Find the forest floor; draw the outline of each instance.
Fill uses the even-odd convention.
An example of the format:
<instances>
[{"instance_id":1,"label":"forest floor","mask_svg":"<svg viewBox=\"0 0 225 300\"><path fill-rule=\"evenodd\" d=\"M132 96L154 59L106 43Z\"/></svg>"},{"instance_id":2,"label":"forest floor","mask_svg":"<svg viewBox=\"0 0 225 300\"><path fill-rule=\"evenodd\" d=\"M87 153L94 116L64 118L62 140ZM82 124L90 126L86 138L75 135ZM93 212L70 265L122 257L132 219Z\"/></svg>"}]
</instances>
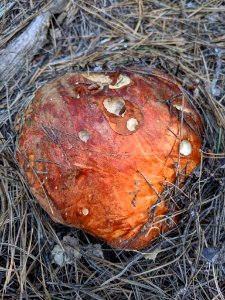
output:
<instances>
[{"instance_id":1,"label":"forest floor","mask_svg":"<svg viewBox=\"0 0 225 300\"><path fill-rule=\"evenodd\" d=\"M49 299L53 300L72 299L99 299L116 300L120 299L189 300L225 300L225 147L224 138L225 120L224 116L225 98L225 2L217 0L165 0L161 1L153 0L58 0L54 1L46 0L2 0L0 4L0 293L1 299ZM114 249L84 232L54 223L36 202L20 170L15 156L17 135L15 129L15 116L24 109L31 100L36 89L53 78L71 72L128 69L134 66L161 70L179 80L200 113L204 126L204 142L201 152L201 164L182 188L182 193L173 197L182 209L182 217L179 223L170 233L155 240L151 246L143 251L123 251ZM60 249L64 261L60 264L55 263L53 250Z\"/></svg>"}]
</instances>

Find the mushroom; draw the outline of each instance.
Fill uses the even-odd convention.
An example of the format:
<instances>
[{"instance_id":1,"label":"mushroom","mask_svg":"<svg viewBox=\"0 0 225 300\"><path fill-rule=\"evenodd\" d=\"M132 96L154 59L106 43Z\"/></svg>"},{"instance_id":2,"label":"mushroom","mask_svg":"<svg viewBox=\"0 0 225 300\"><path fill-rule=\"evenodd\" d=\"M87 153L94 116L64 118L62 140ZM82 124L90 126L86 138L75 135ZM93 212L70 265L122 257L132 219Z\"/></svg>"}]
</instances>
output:
<instances>
[{"instance_id":1,"label":"mushroom","mask_svg":"<svg viewBox=\"0 0 225 300\"><path fill-rule=\"evenodd\" d=\"M165 186L174 183L178 175L180 184L189 176L200 161L200 150L202 143L202 125L199 115L182 94L178 84L169 76L159 71L154 71L150 76L130 71L114 71L112 72L81 74L70 74L54 80L37 90L33 100L25 112L24 122L18 137L17 157L36 199L54 221L81 229L119 249L141 249L150 245L151 241L160 234L169 230L179 221L176 217L170 217L171 224L168 223L168 212L172 215L177 208L172 207L162 193Z\"/></svg>"}]
</instances>

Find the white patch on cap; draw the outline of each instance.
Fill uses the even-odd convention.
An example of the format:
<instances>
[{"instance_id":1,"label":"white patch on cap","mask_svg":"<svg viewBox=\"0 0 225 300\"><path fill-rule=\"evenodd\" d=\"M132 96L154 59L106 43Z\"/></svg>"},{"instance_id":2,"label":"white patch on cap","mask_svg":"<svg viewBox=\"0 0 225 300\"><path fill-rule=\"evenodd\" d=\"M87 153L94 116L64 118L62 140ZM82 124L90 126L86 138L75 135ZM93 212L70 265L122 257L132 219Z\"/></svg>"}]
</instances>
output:
<instances>
[{"instance_id":1,"label":"white patch on cap","mask_svg":"<svg viewBox=\"0 0 225 300\"><path fill-rule=\"evenodd\" d=\"M118 116L123 116L123 114L125 111L125 101L120 97L114 97L110 98L106 98L103 102L103 104L105 108L108 112Z\"/></svg>"},{"instance_id":2,"label":"white patch on cap","mask_svg":"<svg viewBox=\"0 0 225 300\"><path fill-rule=\"evenodd\" d=\"M83 77L89 80L97 83L106 84L110 84L112 81L112 79L108 78L110 77L103 74L97 73L84 74L86 73L82 74Z\"/></svg>"},{"instance_id":3,"label":"white patch on cap","mask_svg":"<svg viewBox=\"0 0 225 300\"><path fill-rule=\"evenodd\" d=\"M137 127L139 124L137 120L138 119L133 118L129 118L131 119L128 119L127 123L127 127L129 131L135 131Z\"/></svg>"},{"instance_id":4,"label":"white patch on cap","mask_svg":"<svg viewBox=\"0 0 225 300\"><path fill-rule=\"evenodd\" d=\"M89 213L89 209L87 208L83 208L82 210L82 214L85 216L87 216Z\"/></svg>"},{"instance_id":5,"label":"white patch on cap","mask_svg":"<svg viewBox=\"0 0 225 300\"><path fill-rule=\"evenodd\" d=\"M81 141L85 142L85 143L89 140L90 136L91 135L87 132L89 131L83 130L79 132L78 135Z\"/></svg>"},{"instance_id":6,"label":"white patch on cap","mask_svg":"<svg viewBox=\"0 0 225 300\"><path fill-rule=\"evenodd\" d=\"M109 88L112 89L118 89L122 87L130 84L131 80L128 76L120 74L115 85L109 85Z\"/></svg>"},{"instance_id":7,"label":"white patch on cap","mask_svg":"<svg viewBox=\"0 0 225 300\"><path fill-rule=\"evenodd\" d=\"M188 113L192 112L187 108L186 108L181 105L177 104L173 104L173 108L174 106L177 110L182 111Z\"/></svg>"},{"instance_id":8,"label":"white patch on cap","mask_svg":"<svg viewBox=\"0 0 225 300\"><path fill-rule=\"evenodd\" d=\"M180 147L180 152L182 155L187 156L191 154L192 152L192 147L191 143L187 140L183 140L182 142L181 140Z\"/></svg>"}]
</instances>

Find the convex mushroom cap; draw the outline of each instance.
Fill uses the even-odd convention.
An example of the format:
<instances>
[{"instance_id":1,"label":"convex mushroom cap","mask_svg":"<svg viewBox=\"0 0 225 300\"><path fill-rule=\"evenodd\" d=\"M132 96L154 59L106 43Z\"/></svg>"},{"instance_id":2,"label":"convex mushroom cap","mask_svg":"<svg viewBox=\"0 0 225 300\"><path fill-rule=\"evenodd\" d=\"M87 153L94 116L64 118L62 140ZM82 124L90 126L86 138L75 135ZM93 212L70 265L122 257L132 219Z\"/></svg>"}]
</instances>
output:
<instances>
[{"instance_id":1,"label":"convex mushroom cap","mask_svg":"<svg viewBox=\"0 0 225 300\"><path fill-rule=\"evenodd\" d=\"M177 219L168 215L174 212L174 206L170 206L169 201L161 195L165 186L170 186L179 177L180 184L200 162L201 135L202 127L198 114L183 95L177 83L169 76L157 70L148 75L127 71L113 71L115 72L71 74L58 78L43 86L36 92L33 100L25 112L25 118L18 140L17 157L24 171L25 175L36 198L52 219L63 224L82 229L91 234L118 248L140 249L148 246L154 238L176 224Z\"/></svg>"}]
</instances>

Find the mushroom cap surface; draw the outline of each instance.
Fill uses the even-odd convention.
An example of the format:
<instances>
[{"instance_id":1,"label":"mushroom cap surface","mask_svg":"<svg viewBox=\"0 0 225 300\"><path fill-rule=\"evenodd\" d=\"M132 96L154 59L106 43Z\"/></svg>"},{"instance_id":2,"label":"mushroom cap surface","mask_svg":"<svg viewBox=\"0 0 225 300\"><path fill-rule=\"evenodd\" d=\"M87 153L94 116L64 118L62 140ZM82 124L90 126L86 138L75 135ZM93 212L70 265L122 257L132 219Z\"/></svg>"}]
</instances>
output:
<instances>
[{"instance_id":1,"label":"mushroom cap surface","mask_svg":"<svg viewBox=\"0 0 225 300\"><path fill-rule=\"evenodd\" d=\"M36 91L34 98L25 113L24 120L18 139L17 156L33 193L40 204L54 221L81 229L117 248L140 249L147 247L156 236L167 231L176 224L178 218L172 217L175 207L161 194L164 188L173 184L178 179L181 184L199 163L202 140L202 126L200 118L195 110L188 102L182 93L177 82L171 77L159 71L155 71L148 75L130 71L112 71L114 72L69 74L49 82Z\"/></svg>"}]
</instances>

